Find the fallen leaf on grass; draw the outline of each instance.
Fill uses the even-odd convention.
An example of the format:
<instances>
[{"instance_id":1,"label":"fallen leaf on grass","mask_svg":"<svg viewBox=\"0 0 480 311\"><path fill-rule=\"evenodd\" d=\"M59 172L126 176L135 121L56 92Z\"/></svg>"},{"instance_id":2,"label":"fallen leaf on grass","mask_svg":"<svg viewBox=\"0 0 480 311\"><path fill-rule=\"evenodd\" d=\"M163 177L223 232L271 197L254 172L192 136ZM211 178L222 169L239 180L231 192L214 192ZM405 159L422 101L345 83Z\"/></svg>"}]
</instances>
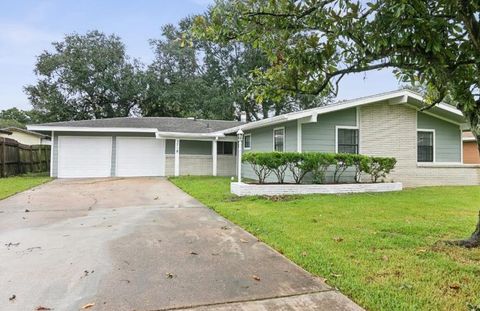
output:
<instances>
[{"instance_id":1,"label":"fallen leaf on grass","mask_svg":"<svg viewBox=\"0 0 480 311\"><path fill-rule=\"evenodd\" d=\"M459 290L461 288L460 284L456 283L452 283L454 284L450 284L449 287L451 289L455 290Z\"/></svg>"},{"instance_id":2,"label":"fallen leaf on grass","mask_svg":"<svg viewBox=\"0 0 480 311\"><path fill-rule=\"evenodd\" d=\"M52 309L47 307L41 306L39 306L34 310L39 311L43 311L52 310Z\"/></svg>"},{"instance_id":3,"label":"fallen leaf on grass","mask_svg":"<svg viewBox=\"0 0 480 311\"><path fill-rule=\"evenodd\" d=\"M301 255L304 257L305 257L309 254L305 251L304 252L303 251Z\"/></svg>"},{"instance_id":4,"label":"fallen leaf on grass","mask_svg":"<svg viewBox=\"0 0 480 311\"><path fill-rule=\"evenodd\" d=\"M336 242L342 242L344 239L341 237L335 237L332 239Z\"/></svg>"},{"instance_id":5,"label":"fallen leaf on grass","mask_svg":"<svg viewBox=\"0 0 480 311\"><path fill-rule=\"evenodd\" d=\"M82 305L82 309L87 309L92 307L95 306L95 303L89 303L87 304L83 306Z\"/></svg>"},{"instance_id":6,"label":"fallen leaf on grass","mask_svg":"<svg viewBox=\"0 0 480 311\"><path fill-rule=\"evenodd\" d=\"M255 275L252 275L252 278L256 281L260 281L261 280L259 276Z\"/></svg>"},{"instance_id":7,"label":"fallen leaf on grass","mask_svg":"<svg viewBox=\"0 0 480 311\"><path fill-rule=\"evenodd\" d=\"M387 261L389 260L389 257L385 255L383 257L382 255L382 260Z\"/></svg>"}]
</instances>

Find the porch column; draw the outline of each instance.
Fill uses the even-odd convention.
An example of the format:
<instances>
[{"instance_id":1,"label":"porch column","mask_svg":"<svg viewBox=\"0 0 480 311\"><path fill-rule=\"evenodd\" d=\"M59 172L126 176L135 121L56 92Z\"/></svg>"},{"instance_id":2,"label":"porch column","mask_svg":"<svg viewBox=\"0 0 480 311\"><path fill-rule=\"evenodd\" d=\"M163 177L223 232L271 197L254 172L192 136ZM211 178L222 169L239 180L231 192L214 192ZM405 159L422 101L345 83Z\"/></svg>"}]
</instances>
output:
<instances>
[{"instance_id":1,"label":"porch column","mask_svg":"<svg viewBox=\"0 0 480 311\"><path fill-rule=\"evenodd\" d=\"M215 138L212 142L212 174L213 176L217 176L217 138Z\"/></svg>"},{"instance_id":2,"label":"porch column","mask_svg":"<svg viewBox=\"0 0 480 311\"><path fill-rule=\"evenodd\" d=\"M179 176L180 174L179 165L180 167L180 139L175 139L175 154L174 171L174 176Z\"/></svg>"},{"instance_id":3,"label":"porch column","mask_svg":"<svg viewBox=\"0 0 480 311\"><path fill-rule=\"evenodd\" d=\"M242 164L242 149L244 132L240 129L237 133L238 141L237 146L238 144L238 151L237 156L238 164L237 169L238 179L238 183L241 183L242 174L241 170Z\"/></svg>"}]
</instances>

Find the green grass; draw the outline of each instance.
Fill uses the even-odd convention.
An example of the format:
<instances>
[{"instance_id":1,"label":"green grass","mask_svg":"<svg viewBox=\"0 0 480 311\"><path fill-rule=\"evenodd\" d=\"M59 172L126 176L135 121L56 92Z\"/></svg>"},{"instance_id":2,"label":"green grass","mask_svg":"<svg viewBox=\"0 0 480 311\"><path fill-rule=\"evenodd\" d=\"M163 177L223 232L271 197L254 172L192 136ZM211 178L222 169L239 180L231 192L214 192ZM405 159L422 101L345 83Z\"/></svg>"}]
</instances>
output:
<instances>
[{"instance_id":1,"label":"green grass","mask_svg":"<svg viewBox=\"0 0 480 311\"><path fill-rule=\"evenodd\" d=\"M480 249L469 250L437 243L441 240L467 237L473 231L480 204L480 187L430 187L410 189L395 193L340 195L311 195L268 199L260 197L238 198L229 194L229 182L228 178L203 177L182 177L170 179L178 186L231 221L241 226L313 274L326 278L327 283L338 288L360 305L370 310L468 310L480 305Z\"/></svg>"},{"instance_id":2,"label":"green grass","mask_svg":"<svg viewBox=\"0 0 480 311\"><path fill-rule=\"evenodd\" d=\"M52 179L44 174L29 174L27 175L19 176L4 178L0 178L0 200L10 196L47 182Z\"/></svg>"}]
</instances>

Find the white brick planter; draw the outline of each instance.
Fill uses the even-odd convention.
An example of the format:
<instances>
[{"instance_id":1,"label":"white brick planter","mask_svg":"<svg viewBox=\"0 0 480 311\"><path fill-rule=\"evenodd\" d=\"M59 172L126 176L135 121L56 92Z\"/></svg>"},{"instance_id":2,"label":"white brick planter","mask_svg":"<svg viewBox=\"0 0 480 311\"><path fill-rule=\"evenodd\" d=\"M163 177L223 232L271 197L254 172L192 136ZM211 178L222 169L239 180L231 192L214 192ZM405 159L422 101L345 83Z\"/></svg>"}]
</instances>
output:
<instances>
[{"instance_id":1,"label":"white brick planter","mask_svg":"<svg viewBox=\"0 0 480 311\"><path fill-rule=\"evenodd\" d=\"M377 192L384 192L399 191L403 189L402 183L397 182L393 183L371 183L337 184L251 184L232 182L231 185L231 193L241 196L263 195L267 196L282 195L309 194L331 194L354 193Z\"/></svg>"}]
</instances>

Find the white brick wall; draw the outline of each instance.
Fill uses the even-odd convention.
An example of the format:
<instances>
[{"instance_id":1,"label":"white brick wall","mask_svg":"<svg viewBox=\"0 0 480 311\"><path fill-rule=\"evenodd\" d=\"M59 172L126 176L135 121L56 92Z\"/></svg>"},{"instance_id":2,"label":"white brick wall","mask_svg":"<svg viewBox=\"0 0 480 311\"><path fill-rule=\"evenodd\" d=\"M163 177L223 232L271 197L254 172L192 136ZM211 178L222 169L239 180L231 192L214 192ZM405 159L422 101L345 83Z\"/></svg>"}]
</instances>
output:
<instances>
[{"instance_id":1,"label":"white brick wall","mask_svg":"<svg viewBox=\"0 0 480 311\"><path fill-rule=\"evenodd\" d=\"M395 169L389 176L389 180L401 182L407 187L435 185L476 185L480 184L480 167L455 165L440 165L418 166L416 160L416 144L417 118L415 109L402 105L391 105L383 103L360 106L359 118L360 134L360 153L368 155L396 157L397 161Z\"/></svg>"},{"instance_id":2,"label":"white brick wall","mask_svg":"<svg viewBox=\"0 0 480 311\"><path fill-rule=\"evenodd\" d=\"M249 184L233 182L231 184L231 193L241 196L262 195L270 196L279 195L311 194L332 194L353 193L376 192L383 192L398 191L402 190L402 183L386 183L352 184L326 184L328 185L312 184L308 185L302 184Z\"/></svg>"}]
</instances>

